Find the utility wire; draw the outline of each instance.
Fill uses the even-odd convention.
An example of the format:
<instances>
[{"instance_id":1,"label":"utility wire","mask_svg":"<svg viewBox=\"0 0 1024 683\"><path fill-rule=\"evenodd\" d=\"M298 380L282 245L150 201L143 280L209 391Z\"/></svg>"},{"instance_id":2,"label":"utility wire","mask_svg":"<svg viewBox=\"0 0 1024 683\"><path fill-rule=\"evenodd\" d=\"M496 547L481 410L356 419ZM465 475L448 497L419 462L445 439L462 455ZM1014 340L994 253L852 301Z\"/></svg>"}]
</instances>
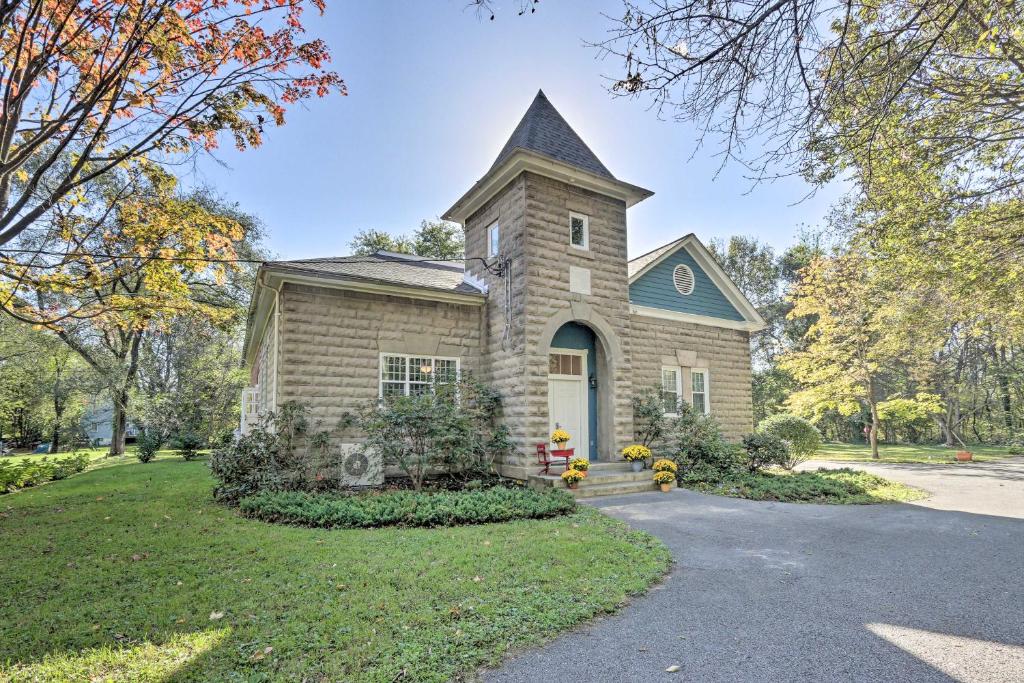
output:
<instances>
[{"instance_id":1,"label":"utility wire","mask_svg":"<svg viewBox=\"0 0 1024 683\"><path fill-rule=\"evenodd\" d=\"M94 258L114 260L139 260L181 262L258 264L285 264L294 265L328 263L359 264L376 264L394 262L415 264L420 263L465 263L471 261L480 261L486 269L501 276L503 265L500 261L493 263L488 263L487 259L481 257L441 258L422 257L415 259L407 259L395 258L394 260L344 257L330 257L276 261L261 259L226 258L222 259L207 257L168 257L157 255L118 255L95 252L83 252L75 251L67 252L27 249L8 249L0 248L0 256L7 254L27 254L67 258L88 256ZM27 264L17 264L29 267L45 267L45 263L34 266Z\"/></svg>"}]
</instances>

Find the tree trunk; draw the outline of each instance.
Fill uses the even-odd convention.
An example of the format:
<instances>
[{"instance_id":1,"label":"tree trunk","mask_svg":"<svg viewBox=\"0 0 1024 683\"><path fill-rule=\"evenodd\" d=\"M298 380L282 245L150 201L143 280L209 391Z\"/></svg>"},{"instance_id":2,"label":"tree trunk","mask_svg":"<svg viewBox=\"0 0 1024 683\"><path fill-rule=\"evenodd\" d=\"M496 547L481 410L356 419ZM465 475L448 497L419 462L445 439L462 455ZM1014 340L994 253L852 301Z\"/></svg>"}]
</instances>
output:
<instances>
[{"instance_id":1,"label":"tree trunk","mask_svg":"<svg viewBox=\"0 0 1024 683\"><path fill-rule=\"evenodd\" d=\"M49 452L51 454L55 454L58 452L60 441L60 424L59 418L54 421L51 432L51 438Z\"/></svg>"},{"instance_id":2,"label":"tree trunk","mask_svg":"<svg viewBox=\"0 0 1024 683\"><path fill-rule=\"evenodd\" d=\"M112 423L112 435L109 453L110 456L123 455L125 451L125 444L127 420L128 396L127 392L119 392L115 395L113 403L114 405Z\"/></svg>"},{"instance_id":3,"label":"tree trunk","mask_svg":"<svg viewBox=\"0 0 1024 683\"><path fill-rule=\"evenodd\" d=\"M878 446L878 434L880 427L880 422L876 402L870 401L870 410L872 423L869 438L870 436L871 455L872 459L878 460L880 457Z\"/></svg>"}]
</instances>

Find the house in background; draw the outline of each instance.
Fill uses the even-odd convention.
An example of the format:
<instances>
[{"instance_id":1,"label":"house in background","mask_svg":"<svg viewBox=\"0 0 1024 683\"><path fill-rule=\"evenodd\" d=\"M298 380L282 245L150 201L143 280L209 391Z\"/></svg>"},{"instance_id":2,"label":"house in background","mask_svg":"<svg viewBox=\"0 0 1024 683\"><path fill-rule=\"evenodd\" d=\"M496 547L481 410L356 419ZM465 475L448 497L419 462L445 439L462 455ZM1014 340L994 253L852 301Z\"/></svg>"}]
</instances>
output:
<instances>
[{"instance_id":1,"label":"house in background","mask_svg":"<svg viewBox=\"0 0 1024 683\"><path fill-rule=\"evenodd\" d=\"M101 396L94 396L90 401L81 418L81 428L91 446L107 446L111 443L113 431L113 405L111 399ZM135 424L129 421L126 427L126 442L133 442L138 437L138 430Z\"/></svg>"},{"instance_id":2,"label":"house in background","mask_svg":"<svg viewBox=\"0 0 1024 683\"><path fill-rule=\"evenodd\" d=\"M570 446L597 463L619 460L619 450L634 441L632 397L645 388L658 387L671 407L678 398L716 417L728 438L737 439L752 428L750 333L761 328L764 322L695 236L688 235L632 260L627 258L627 209L653 193L615 178L540 92L489 170L443 216L465 226L466 265L385 252L359 257L268 262L261 267L247 328L245 356L252 380L243 400L243 431L262 413L290 400L304 403L323 424L335 423L345 412L380 397L429 391L432 381L470 371L502 393L504 417L517 451L498 465L504 475L524 479L536 473L536 444L546 442L556 423L574 436Z\"/></svg>"}]
</instances>

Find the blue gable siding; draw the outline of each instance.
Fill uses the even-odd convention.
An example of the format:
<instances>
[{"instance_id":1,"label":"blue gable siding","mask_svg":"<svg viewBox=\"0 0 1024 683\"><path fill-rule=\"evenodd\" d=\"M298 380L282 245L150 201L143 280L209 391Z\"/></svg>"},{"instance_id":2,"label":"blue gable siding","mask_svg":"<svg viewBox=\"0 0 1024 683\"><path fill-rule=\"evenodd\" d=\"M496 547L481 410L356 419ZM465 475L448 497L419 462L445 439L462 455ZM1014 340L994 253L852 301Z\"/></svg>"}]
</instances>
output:
<instances>
[{"instance_id":1,"label":"blue gable siding","mask_svg":"<svg viewBox=\"0 0 1024 683\"><path fill-rule=\"evenodd\" d=\"M662 309L735 321L744 321L743 317L695 260L686 248L681 248L658 264L630 285L630 302L636 305ZM673 282L673 271L677 264L687 264L694 272L695 284L693 293L686 296L679 293Z\"/></svg>"}]
</instances>

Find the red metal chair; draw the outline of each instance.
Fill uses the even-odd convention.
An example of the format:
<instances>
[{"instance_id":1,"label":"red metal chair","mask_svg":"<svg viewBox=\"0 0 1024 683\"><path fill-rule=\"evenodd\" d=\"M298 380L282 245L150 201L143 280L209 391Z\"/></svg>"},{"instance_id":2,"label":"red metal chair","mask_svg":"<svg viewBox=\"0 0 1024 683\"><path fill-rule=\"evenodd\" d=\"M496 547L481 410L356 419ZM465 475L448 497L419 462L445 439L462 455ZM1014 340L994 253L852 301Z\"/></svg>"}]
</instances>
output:
<instances>
[{"instance_id":1,"label":"red metal chair","mask_svg":"<svg viewBox=\"0 0 1024 683\"><path fill-rule=\"evenodd\" d=\"M538 473L549 474L551 465L568 468L568 464L573 454L574 450L572 449L548 452L546 443L539 443L536 445L537 455L537 464L542 465L542 469Z\"/></svg>"}]
</instances>

